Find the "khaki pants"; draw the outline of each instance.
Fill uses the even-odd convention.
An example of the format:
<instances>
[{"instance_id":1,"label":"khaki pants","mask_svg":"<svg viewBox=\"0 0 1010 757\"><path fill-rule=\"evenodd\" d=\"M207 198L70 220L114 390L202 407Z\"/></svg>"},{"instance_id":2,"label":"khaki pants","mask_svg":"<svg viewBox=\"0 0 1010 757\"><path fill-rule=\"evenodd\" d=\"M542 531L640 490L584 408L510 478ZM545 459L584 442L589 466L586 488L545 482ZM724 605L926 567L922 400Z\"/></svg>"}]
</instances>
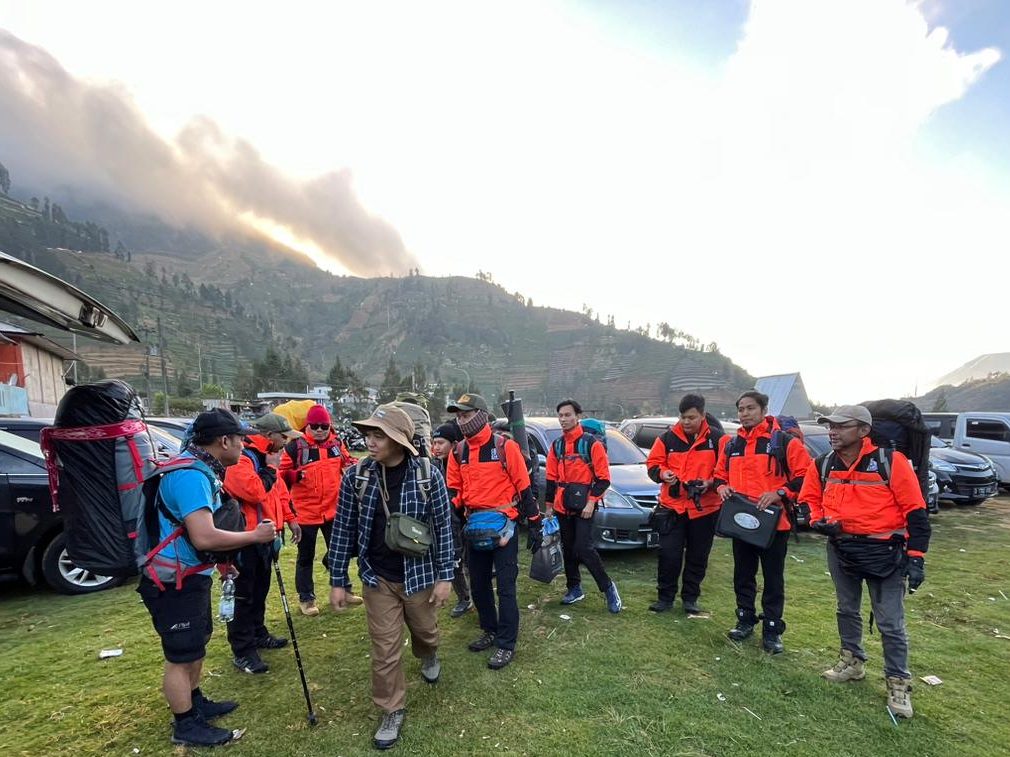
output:
<instances>
[{"instance_id":1,"label":"khaki pants","mask_svg":"<svg viewBox=\"0 0 1010 757\"><path fill-rule=\"evenodd\" d=\"M389 582L379 577L378 587L363 586L363 597L371 643L372 687L373 703L384 712L394 712L405 707L406 685L401 659L403 647L403 630L405 622L410 632L412 652L415 657L422 658L436 653L439 641L437 610L429 603L432 587L408 597L405 593L403 584Z\"/></svg>"}]
</instances>

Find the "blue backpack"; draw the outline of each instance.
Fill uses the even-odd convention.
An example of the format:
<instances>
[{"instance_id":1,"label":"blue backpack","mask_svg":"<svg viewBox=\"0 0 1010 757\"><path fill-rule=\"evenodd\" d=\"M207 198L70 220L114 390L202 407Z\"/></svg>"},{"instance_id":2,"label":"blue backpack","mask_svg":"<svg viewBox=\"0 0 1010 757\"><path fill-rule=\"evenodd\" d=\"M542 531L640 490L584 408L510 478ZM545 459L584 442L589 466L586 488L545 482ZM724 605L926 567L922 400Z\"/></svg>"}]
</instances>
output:
<instances>
[{"instance_id":1,"label":"blue backpack","mask_svg":"<svg viewBox=\"0 0 1010 757\"><path fill-rule=\"evenodd\" d=\"M594 442L599 441L607 450L606 426L602 421L592 418L585 418L580 421L583 433L576 443L576 453L592 471L591 449ZM565 450L565 443L564 436L562 435L553 441L553 450L556 457L559 461L564 460Z\"/></svg>"}]
</instances>

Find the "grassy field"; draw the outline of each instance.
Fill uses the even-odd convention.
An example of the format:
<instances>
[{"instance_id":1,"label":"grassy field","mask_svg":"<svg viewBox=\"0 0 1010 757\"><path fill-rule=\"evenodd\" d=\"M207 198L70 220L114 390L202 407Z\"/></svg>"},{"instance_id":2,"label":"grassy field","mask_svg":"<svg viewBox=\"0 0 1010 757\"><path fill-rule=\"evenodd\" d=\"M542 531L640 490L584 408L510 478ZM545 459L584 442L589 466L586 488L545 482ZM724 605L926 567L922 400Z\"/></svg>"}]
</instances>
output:
<instances>
[{"instance_id":1,"label":"grassy field","mask_svg":"<svg viewBox=\"0 0 1010 757\"><path fill-rule=\"evenodd\" d=\"M933 519L934 537L923 590L907 600L916 717L895 727L885 710L879 635L867 639L868 677L857 684L832 685L818 676L837 656L833 595L820 537L805 534L789 548L786 653L771 659L754 640L737 647L723 637L733 618L730 543L717 539L702 600L713 617L689 620L678 610L658 616L646 611L655 591L655 554L645 553L604 556L628 608L612 617L595 591L573 608L558 607L563 580L549 587L521 580L522 627L517 661L500 673L486 669L486 655L469 654L465 644L478 633L473 613L454 621L443 615L443 680L433 688L420 680L418 662L407 655L408 719L397 753L435 756L497 752L543 755L594 754L663 755L1010 755L1010 727L1005 686L1010 667L1010 499L1004 497L977 508L948 508ZM0 588L0 755L173 754L168 738L170 717L160 693L161 652L147 615L131 585L86 597L65 597L23 587ZM255 678L233 670L223 628L218 626L206 660L204 689L212 698L236 697L242 706L221 725L249 728L243 740L227 748L231 755L369 754L376 719L369 696L369 649L362 608L294 620L321 722L309 730L291 648L265 653L271 672ZM273 592L268 609L272 631L287 635L279 598ZM99 649L122 646L124 656L99 662ZM285 578L293 585L293 549L284 555ZM944 684L929 687L917 678L937 674Z\"/></svg>"}]
</instances>

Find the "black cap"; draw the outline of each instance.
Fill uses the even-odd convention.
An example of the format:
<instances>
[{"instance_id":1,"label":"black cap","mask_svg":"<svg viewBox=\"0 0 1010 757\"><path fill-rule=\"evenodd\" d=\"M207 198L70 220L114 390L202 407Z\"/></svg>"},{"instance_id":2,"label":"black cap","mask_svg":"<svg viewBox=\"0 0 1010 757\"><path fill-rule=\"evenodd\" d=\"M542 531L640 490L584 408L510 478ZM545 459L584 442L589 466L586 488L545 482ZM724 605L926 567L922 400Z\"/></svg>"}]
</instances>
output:
<instances>
[{"instance_id":1,"label":"black cap","mask_svg":"<svg viewBox=\"0 0 1010 757\"><path fill-rule=\"evenodd\" d=\"M562 400L557 404L556 408L556 412L560 412L561 407L567 405L571 405L577 415L581 415L583 411L580 403L575 400L571 398L567 398Z\"/></svg>"},{"instance_id":2,"label":"black cap","mask_svg":"<svg viewBox=\"0 0 1010 757\"><path fill-rule=\"evenodd\" d=\"M441 438L453 443L457 443L463 439L463 435L458 426L455 422L450 422L439 425L434 431L431 438Z\"/></svg>"},{"instance_id":3,"label":"black cap","mask_svg":"<svg viewBox=\"0 0 1010 757\"><path fill-rule=\"evenodd\" d=\"M236 415L227 410L216 408L199 414L192 424L192 433L194 438L199 439L213 438L228 435L240 435L245 436L258 434L256 429L240 420Z\"/></svg>"},{"instance_id":4,"label":"black cap","mask_svg":"<svg viewBox=\"0 0 1010 757\"><path fill-rule=\"evenodd\" d=\"M488 406L486 401L481 395L472 393L465 393L456 400L447 404L446 411L450 413L455 413L463 411L480 410L488 411Z\"/></svg>"}]
</instances>

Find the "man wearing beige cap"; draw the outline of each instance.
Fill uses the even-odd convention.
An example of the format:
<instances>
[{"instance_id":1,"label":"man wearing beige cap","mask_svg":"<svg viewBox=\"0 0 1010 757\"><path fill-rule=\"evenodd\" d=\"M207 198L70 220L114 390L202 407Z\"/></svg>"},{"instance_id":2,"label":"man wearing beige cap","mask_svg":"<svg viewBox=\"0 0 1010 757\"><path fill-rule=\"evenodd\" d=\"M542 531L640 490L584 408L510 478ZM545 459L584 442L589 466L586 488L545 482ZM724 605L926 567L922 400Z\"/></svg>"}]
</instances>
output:
<instances>
[{"instance_id":1,"label":"man wearing beige cap","mask_svg":"<svg viewBox=\"0 0 1010 757\"><path fill-rule=\"evenodd\" d=\"M247 531L254 531L263 520L272 521L280 530L287 522L296 544L300 538L300 529L294 518L289 490L277 471L281 450L288 441L301 436L282 415L267 413L249 424L258 433L244 437L242 455L237 464L226 469L223 485L224 491L239 502L245 519ZM265 608L271 582L274 544L251 544L238 551L235 563L239 572L235 582L235 615L226 628L233 655L233 666L247 675L268 673L268 665L260 658L260 651L278 649L287 645L288 639L271 635L265 625Z\"/></svg>"},{"instance_id":2,"label":"man wearing beige cap","mask_svg":"<svg viewBox=\"0 0 1010 757\"><path fill-rule=\"evenodd\" d=\"M409 628L413 655L421 659L421 677L430 684L438 682L441 666L437 654L439 639L436 612L446 603L454 573L454 555L449 500L442 474L427 458L420 458L411 440L415 430L409 415L393 405L380 405L370 418L352 424L365 434L369 456L344 474L330 543L331 603L335 610L342 609L347 599L349 558L356 552L371 645L372 699L383 714L373 742L378 749L389 749L397 742L405 717L406 683L401 661L404 623ZM422 552L403 546L389 526L414 528L419 545L430 540L430 546Z\"/></svg>"},{"instance_id":3,"label":"man wearing beige cap","mask_svg":"<svg viewBox=\"0 0 1010 757\"><path fill-rule=\"evenodd\" d=\"M912 718L910 675L908 668L908 646L903 607L906 576L910 593L916 591L924 579L924 557L930 537L930 526L918 479L908 458L897 450L879 447L871 441L872 416L865 406L841 406L832 413L817 420L828 427L831 451L815 459L808 468L798 500L797 522L806 522L816 530L828 536L827 563L836 590L838 627L841 649L838 662L822 674L827 680L838 683L864 679L866 654L862 646L863 627L860 612L863 581L867 584L872 614L880 631L889 708L894 715Z\"/></svg>"}]
</instances>

